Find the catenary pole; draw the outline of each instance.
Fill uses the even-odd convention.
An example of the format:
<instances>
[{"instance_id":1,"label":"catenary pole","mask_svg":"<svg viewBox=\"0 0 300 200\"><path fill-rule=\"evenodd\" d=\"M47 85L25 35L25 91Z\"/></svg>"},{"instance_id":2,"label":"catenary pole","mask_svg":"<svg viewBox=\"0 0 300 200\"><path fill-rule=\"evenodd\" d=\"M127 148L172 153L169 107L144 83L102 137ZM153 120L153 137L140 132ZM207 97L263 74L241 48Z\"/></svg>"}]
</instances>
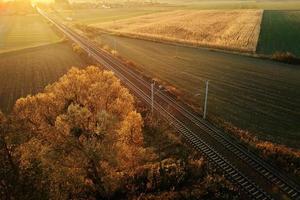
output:
<instances>
[{"instance_id":1,"label":"catenary pole","mask_svg":"<svg viewBox=\"0 0 300 200\"><path fill-rule=\"evenodd\" d=\"M208 92L208 86L209 82L207 79L206 84L205 97L204 108L203 119L206 119L207 108L207 104Z\"/></svg>"}]
</instances>

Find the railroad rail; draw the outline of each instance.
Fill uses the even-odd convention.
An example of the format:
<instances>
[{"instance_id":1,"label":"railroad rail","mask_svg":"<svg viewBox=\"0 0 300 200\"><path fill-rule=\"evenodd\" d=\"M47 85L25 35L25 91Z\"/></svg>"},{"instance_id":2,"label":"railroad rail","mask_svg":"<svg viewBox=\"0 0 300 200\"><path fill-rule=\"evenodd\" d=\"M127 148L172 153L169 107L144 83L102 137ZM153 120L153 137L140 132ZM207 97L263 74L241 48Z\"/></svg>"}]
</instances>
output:
<instances>
[{"instance_id":1,"label":"railroad rail","mask_svg":"<svg viewBox=\"0 0 300 200\"><path fill-rule=\"evenodd\" d=\"M262 158L251 152L246 148L238 143L235 139L224 133L208 122L202 119L200 115L181 102L179 102L167 93L156 88L156 93L154 105L154 110L158 113L176 129L192 146L203 154L209 161L222 170L228 179L229 179L245 192L252 199L300 199L300 190L298 185L271 165L265 162ZM139 98L148 105L151 105L151 83L134 71L125 66L122 62L101 49L94 43L88 39L80 35L56 19L37 7L38 12L49 21L53 24L63 33L76 43L98 62L108 69L114 72L117 77Z\"/></svg>"}]
</instances>

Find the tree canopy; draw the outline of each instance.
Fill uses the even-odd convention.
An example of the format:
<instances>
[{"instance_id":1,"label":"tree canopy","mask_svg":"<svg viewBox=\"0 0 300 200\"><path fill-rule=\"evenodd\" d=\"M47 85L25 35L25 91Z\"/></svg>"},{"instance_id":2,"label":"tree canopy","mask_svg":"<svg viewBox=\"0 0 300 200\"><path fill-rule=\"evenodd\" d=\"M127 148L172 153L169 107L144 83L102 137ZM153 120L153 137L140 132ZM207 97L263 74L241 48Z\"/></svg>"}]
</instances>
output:
<instances>
[{"instance_id":1,"label":"tree canopy","mask_svg":"<svg viewBox=\"0 0 300 200\"><path fill-rule=\"evenodd\" d=\"M141 116L135 110L133 97L127 89L123 87L113 73L108 71L103 71L96 67L90 66L83 70L73 68L55 83L46 87L44 92L17 100L13 112L16 122L21 126L26 137L25 142L20 145L19 149L21 157L20 162L23 169L32 168L32 163L36 163L43 171L47 175L50 186L50 194L55 198L64 199L74 196L83 195L82 190L95 194L98 199L109 195L122 173L130 173L139 163L143 149L143 141L142 130L143 122ZM89 195L85 194L84 199Z\"/></svg>"},{"instance_id":2,"label":"tree canopy","mask_svg":"<svg viewBox=\"0 0 300 200\"><path fill-rule=\"evenodd\" d=\"M178 136L168 129L169 125L153 117L149 117L148 111L141 105L135 104L133 96L121 84L112 72L100 70L96 67L91 66L81 70L73 68L55 83L46 87L44 91L38 94L19 99L16 103L12 113L6 117L0 111L0 199L26 200L55 199L163 199L211 199L236 196L234 189L224 178L210 173L202 157L183 144ZM144 121L136 109L136 108L144 115Z\"/></svg>"}]
</instances>

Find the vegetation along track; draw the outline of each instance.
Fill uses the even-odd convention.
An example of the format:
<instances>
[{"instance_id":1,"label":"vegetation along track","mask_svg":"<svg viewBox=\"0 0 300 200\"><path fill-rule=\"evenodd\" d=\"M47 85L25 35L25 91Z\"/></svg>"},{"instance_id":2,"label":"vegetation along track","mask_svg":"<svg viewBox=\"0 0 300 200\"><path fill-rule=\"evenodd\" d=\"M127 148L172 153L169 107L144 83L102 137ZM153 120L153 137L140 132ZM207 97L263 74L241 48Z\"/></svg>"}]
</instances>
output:
<instances>
[{"instance_id":1,"label":"vegetation along track","mask_svg":"<svg viewBox=\"0 0 300 200\"><path fill-rule=\"evenodd\" d=\"M160 90L156 87L156 91L154 109L164 118L172 124L174 128L178 130L194 148L198 150L220 169L223 170L226 176L240 187L244 192L248 194L251 199L299 199L300 191L298 186L285 176L254 154L250 153L244 147L239 145L234 139L230 138L210 124L201 119L199 115L195 113L187 106L182 103L178 102L168 94ZM71 39L78 44L90 55L107 68L113 71L130 90L138 97L147 104L151 105L150 92L150 83L145 80L139 75L127 67L119 60L99 48L92 42L76 33L56 20L40 10L40 13Z\"/></svg>"}]
</instances>

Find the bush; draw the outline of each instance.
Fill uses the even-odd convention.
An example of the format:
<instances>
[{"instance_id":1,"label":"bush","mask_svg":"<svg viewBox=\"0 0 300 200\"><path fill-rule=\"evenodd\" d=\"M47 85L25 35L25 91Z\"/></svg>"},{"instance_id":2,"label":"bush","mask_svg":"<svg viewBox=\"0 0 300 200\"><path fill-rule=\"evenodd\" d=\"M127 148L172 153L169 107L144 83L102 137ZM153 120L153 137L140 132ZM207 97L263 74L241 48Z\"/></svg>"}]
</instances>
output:
<instances>
[{"instance_id":1,"label":"bush","mask_svg":"<svg viewBox=\"0 0 300 200\"><path fill-rule=\"evenodd\" d=\"M276 52L272 55L272 59L280 62L283 62L291 64L300 64L300 59L298 58L293 54L289 52Z\"/></svg>"},{"instance_id":2,"label":"bush","mask_svg":"<svg viewBox=\"0 0 300 200\"><path fill-rule=\"evenodd\" d=\"M162 191L170 191L181 188L181 187L195 183L200 180L204 180L207 173L206 165L203 159L194 159L190 158L187 162L171 158L163 160L161 164L158 162L141 166L135 172L134 176L125 177L123 184L124 183L130 191L135 191L135 194L146 193L150 193ZM126 188L125 186L121 188Z\"/></svg>"},{"instance_id":3,"label":"bush","mask_svg":"<svg viewBox=\"0 0 300 200\"><path fill-rule=\"evenodd\" d=\"M111 54L117 57L119 56L119 55L118 51L114 50L111 50Z\"/></svg>"},{"instance_id":4,"label":"bush","mask_svg":"<svg viewBox=\"0 0 300 200\"><path fill-rule=\"evenodd\" d=\"M110 51L110 47L108 45L104 45L103 48L104 50L109 52Z\"/></svg>"},{"instance_id":5,"label":"bush","mask_svg":"<svg viewBox=\"0 0 300 200\"><path fill-rule=\"evenodd\" d=\"M283 145L277 144L259 139L253 134L238 128L231 124L226 122L223 126L225 132L235 135L238 138L244 143L248 145L255 150L266 160L268 161L278 168L283 170L293 176L297 179L300 179L300 152L298 149L294 149Z\"/></svg>"},{"instance_id":6,"label":"bush","mask_svg":"<svg viewBox=\"0 0 300 200\"><path fill-rule=\"evenodd\" d=\"M73 51L78 54L81 55L85 54L84 53L84 50L77 44L73 43L72 46Z\"/></svg>"}]
</instances>

